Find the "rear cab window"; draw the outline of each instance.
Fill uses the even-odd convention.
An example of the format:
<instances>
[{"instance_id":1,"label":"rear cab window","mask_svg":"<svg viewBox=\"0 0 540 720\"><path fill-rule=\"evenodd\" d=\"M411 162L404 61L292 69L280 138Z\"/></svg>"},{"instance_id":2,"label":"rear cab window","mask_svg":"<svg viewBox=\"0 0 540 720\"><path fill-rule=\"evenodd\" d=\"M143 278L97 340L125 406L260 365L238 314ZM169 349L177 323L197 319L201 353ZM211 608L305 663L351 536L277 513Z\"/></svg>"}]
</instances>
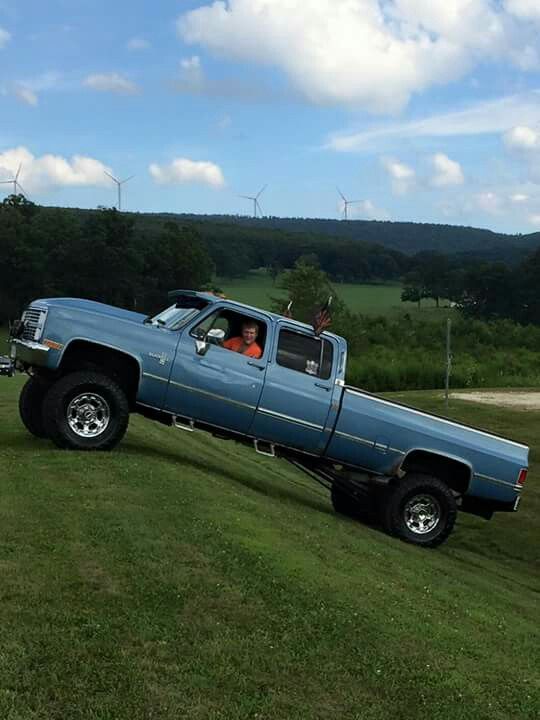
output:
<instances>
[{"instance_id":1,"label":"rear cab window","mask_svg":"<svg viewBox=\"0 0 540 720\"><path fill-rule=\"evenodd\" d=\"M332 374L334 351L332 343L323 337L316 337L282 327L279 332L276 360L277 364L288 369L325 380L329 379Z\"/></svg>"}]
</instances>

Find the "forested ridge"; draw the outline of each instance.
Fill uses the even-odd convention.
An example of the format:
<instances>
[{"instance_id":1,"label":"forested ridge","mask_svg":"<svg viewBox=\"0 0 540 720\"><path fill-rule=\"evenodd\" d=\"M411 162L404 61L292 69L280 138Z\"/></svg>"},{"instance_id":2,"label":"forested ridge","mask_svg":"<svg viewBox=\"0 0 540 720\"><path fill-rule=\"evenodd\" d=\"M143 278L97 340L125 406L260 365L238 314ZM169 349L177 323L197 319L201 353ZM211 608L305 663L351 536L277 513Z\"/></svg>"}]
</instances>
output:
<instances>
[{"instance_id":1,"label":"forested ridge","mask_svg":"<svg viewBox=\"0 0 540 720\"><path fill-rule=\"evenodd\" d=\"M465 229L455 227L456 239L449 245L455 252L442 253L432 249L409 254L361 239L285 230L260 224L235 224L230 220L218 222L185 216L121 213L114 209L83 210L41 207L19 195L6 198L0 205L0 321L15 317L30 299L41 296L77 295L148 312L161 306L168 290L177 287L210 288L216 277L244 277L250 270L262 268L276 281L284 271L301 264L318 268L333 282L355 283L397 281L405 283L403 299L419 302L425 297L452 299L465 314L484 319L506 318L523 323L540 324L537 278L540 270L540 251L509 246L507 262L501 262L497 247L486 245L483 250L460 250L459 234Z\"/></svg>"},{"instance_id":2,"label":"forested ridge","mask_svg":"<svg viewBox=\"0 0 540 720\"><path fill-rule=\"evenodd\" d=\"M504 234L485 229L465 226L409 222L366 220L344 220L330 219L265 217L259 218L234 215L196 215L171 213L160 216L183 221L225 224L251 228L280 230L289 233L298 233L327 236L375 244L407 254L412 254L427 250L451 254L458 253L478 253L485 257L489 255L494 259L510 259L521 254L522 250L533 249L540 245L540 232L528 234Z\"/></svg>"}]
</instances>

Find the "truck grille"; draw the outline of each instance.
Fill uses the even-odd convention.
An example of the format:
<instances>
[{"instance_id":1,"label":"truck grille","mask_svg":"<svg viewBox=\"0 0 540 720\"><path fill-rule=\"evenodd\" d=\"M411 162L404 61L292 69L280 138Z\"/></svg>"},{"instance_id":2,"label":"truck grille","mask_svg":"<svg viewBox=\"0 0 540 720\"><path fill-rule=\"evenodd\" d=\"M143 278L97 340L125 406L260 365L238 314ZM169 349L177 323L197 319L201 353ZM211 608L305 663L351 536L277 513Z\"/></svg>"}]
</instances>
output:
<instances>
[{"instance_id":1,"label":"truck grille","mask_svg":"<svg viewBox=\"0 0 540 720\"><path fill-rule=\"evenodd\" d=\"M47 309L31 306L25 310L22 317L22 321L24 324L24 328L22 336L23 339L33 341L38 341L41 336L47 314Z\"/></svg>"}]
</instances>

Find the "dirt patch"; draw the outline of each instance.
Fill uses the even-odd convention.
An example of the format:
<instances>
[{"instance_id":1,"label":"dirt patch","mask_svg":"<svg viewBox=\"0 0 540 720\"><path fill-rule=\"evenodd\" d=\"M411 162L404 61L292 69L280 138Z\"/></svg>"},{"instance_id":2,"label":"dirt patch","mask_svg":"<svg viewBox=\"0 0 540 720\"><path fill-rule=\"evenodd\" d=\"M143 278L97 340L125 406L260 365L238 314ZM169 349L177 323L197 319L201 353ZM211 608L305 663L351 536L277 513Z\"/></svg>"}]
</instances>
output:
<instances>
[{"instance_id":1,"label":"dirt patch","mask_svg":"<svg viewBox=\"0 0 540 720\"><path fill-rule=\"evenodd\" d=\"M491 391L479 392L451 392L450 397L456 399L507 407L511 407L519 409L536 410L540 410L540 392L528 392L518 391L514 392L500 391Z\"/></svg>"}]
</instances>

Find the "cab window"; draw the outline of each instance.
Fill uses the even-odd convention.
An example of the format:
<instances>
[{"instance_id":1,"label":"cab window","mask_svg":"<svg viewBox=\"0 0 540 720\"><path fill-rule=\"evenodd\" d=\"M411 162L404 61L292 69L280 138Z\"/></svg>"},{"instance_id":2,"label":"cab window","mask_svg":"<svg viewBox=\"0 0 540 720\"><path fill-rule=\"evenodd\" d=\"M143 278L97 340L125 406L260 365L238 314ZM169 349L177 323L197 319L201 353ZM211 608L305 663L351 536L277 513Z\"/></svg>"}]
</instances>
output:
<instances>
[{"instance_id":1,"label":"cab window","mask_svg":"<svg viewBox=\"0 0 540 720\"><path fill-rule=\"evenodd\" d=\"M276 360L278 365L323 379L329 379L332 371L333 357L333 344L326 339L318 338L286 329L280 330Z\"/></svg>"},{"instance_id":2,"label":"cab window","mask_svg":"<svg viewBox=\"0 0 540 720\"><path fill-rule=\"evenodd\" d=\"M225 309L221 309L209 315L192 329L190 335L198 339L205 339L209 342L218 345L232 338L241 337L243 325L247 323L254 323L257 328L257 333L256 342L264 353L267 332L266 323L258 318Z\"/></svg>"}]
</instances>

